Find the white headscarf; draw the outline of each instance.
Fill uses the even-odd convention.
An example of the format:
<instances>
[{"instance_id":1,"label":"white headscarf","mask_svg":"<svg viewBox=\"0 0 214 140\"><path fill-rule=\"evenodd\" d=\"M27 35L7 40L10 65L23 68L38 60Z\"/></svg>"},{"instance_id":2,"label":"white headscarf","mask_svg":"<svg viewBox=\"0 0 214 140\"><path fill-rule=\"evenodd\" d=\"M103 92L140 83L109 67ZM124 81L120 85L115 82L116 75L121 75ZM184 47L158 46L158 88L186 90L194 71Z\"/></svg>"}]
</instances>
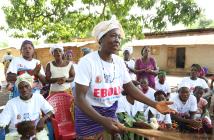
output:
<instances>
[{"instance_id":1,"label":"white headscarf","mask_svg":"<svg viewBox=\"0 0 214 140\"><path fill-rule=\"evenodd\" d=\"M33 82L33 77L28 74L29 73L25 73L17 77L17 79L15 83L16 86L18 87L19 84L24 81L27 82L32 88Z\"/></svg>"},{"instance_id":2,"label":"white headscarf","mask_svg":"<svg viewBox=\"0 0 214 140\"><path fill-rule=\"evenodd\" d=\"M127 52L128 50L131 55L133 52L133 47L129 46L124 48L123 47L123 52L127 50Z\"/></svg>"},{"instance_id":3,"label":"white headscarf","mask_svg":"<svg viewBox=\"0 0 214 140\"><path fill-rule=\"evenodd\" d=\"M103 21L97 24L94 28L92 32L92 36L94 36L98 42L99 42L99 41L101 38L103 36L108 32L113 29L119 29L121 34L121 37L124 38L125 36L123 29L121 25L118 20L117 21L115 16L113 16L111 20L105 21Z\"/></svg>"},{"instance_id":4,"label":"white headscarf","mask_svg":"<svg viewBox=\"0 0 214 140\"><path fill-rule=\"evenodd\" d=\"M62 52L63 53L64 53L64 49L63 46L57 45L55 45L51 47L49 52L53 55L54 50L56 49L60 49Z\"/></svg>"}]
</instances>

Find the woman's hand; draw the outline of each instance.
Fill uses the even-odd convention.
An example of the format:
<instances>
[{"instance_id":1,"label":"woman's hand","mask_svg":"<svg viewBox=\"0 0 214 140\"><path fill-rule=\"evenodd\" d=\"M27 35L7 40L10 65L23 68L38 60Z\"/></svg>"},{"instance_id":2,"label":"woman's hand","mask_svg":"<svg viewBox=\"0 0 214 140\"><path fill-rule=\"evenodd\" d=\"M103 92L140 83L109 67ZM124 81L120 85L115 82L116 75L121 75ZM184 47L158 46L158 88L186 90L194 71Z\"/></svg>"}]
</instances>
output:
<instances>
[{"instance_id":1,"label":"woman's hand","mask_svg":"<svg viewBox=\"0 0 214 140\"><path fill-rule=\"evenodd\" d=\"M155 107L160 113L164 114L171 113L175 114L176 112L176 111L168 107L168 105L174 104L172 103L174 102L164 101L160 101L162 102L157 102L156 106Z\"/></svg>"},{"instance_id":2,"label":"woman's hand","mask_svg":"<svg viewBox=\"0 0 214 140\"><path fill-rule=\"evenodd\" d=\"M45 125L45 119L43 118L41 118L37 124L36 129L38 133L39 131L40 133L41 129L42 131Z\"/></svg>"},{"instance_id":3,"label":"woman's hand","mask_svg":"<svg viewBox=\"0 0 214 140\"><path fill-rule=\"evenodd\" d=\"M36 66L33 71L33 74L36 76L38 76L41 69L41 64L36 64Z\"/></svg>"},{"instance_id":4,"label":"woman's hand","mask_svg":"<svg viewBox=\"0 0 214 140\"><path fill-rule=\"evenodd\" d=\"M198 120L190 120L189 125L189 126L197 129L202 127L202 121Z\"/></svg>"},{"instance_id":5,"label":"woman's hand","mask_svg":"<svg viewBox=\"0 0 214 140\"><path fill-rule=\"evenodd\" d=\"M113 134L117 133L121 133L123 130L124 126L120 123L115 120L115 119L107 117L106 116L103 120L103 125L106 130L110 133Z\"/></svg>"},{"instance_id":6,"label":"woman's hand","mask_svg":"<svg viewBox=\"0 0 214 140\"><path fill-rule=\"evenodd\" d=\"M60 77L59 79L58 77L57 83L60 85L65 83L66 82L66 78L64 77Z\"/></svg>"}]
</instances>

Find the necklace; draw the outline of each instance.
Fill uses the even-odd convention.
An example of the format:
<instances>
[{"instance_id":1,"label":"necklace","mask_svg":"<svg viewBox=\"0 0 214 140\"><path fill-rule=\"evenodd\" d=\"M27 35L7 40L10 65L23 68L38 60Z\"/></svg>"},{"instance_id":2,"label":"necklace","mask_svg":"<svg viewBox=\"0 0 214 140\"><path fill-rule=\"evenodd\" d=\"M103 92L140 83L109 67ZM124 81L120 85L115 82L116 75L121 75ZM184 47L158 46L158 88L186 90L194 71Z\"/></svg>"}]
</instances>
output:
<instances>
[{"instance_id":1,"label":"necklace","mask_svg":"<svg viewBox=\"0 0 214 140\"><path fill-rule=\"evenodd\" d=\"M114 72L113 76L114 75L112 79L111 80L111 75L110 74L106 74L105 71L103 63L101 57L99 56L102 67L104 79L105 79L105 83L113 83L115 79L115 64L112 58L112 62L114 67L114 71L113 74Z\"/></svg>"}]
</instances>

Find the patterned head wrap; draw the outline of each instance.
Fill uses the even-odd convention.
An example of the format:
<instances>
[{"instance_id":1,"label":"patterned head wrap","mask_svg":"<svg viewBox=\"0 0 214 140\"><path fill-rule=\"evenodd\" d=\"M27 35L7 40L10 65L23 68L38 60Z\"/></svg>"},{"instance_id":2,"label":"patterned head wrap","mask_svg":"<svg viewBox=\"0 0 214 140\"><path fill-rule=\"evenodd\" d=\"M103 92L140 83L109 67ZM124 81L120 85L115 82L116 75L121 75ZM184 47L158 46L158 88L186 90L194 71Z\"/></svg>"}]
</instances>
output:
<instances>
[{"instance_id":1,"label":"patterned head wrap","mask_svg":"<svg viewBox=\"0 0 214 140\"><path fill-rule=\"evenodd\" d=\"M17 77L17 79L15 83L16 86L18 87L19 84L24 81L27 82L32 88L33 82L33 77L28 74L29 73L25 73Z\"/></svg>"},{"instance_id":2,"label":"patterned head wrap","mask_svg":"<svg viewBox=\"0 0 214 140\"><path fill-rule=\"evenodd\" d=\"M113 29L119 29L121 34L121 36L123 39L125 35L121 25L118 20L117 21L115 16L113 16L111 20L105 21L103 21L97 24L94 28L92 32L92 36L94 36L98 42L99 42L99 41L105 34Z\"/></svg>"}]
</instances>

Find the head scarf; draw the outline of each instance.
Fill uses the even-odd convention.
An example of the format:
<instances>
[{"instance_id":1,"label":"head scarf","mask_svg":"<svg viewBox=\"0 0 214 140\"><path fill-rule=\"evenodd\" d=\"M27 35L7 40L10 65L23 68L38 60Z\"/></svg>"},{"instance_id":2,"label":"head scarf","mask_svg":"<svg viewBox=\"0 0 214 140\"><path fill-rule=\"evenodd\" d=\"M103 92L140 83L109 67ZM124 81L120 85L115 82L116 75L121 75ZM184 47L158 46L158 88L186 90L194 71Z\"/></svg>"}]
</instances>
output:
<instances>
[{"instance_id":1,"label":"head scarf","mask_svg":"<svg viewBox=\"0 0 214 140\"><path fill-rule=\"evenodd\" d=\"M26 40L22 42L21 48L21 50L23 46L27 44L30 44L34 49L34 46L32 42L33 41L27 40Z\"/></svg>"},{"instance_id":2,"label":"head scarf","mask_svg":"<svg viewBox=\"0 0 214 140\"><path fill-rule=\"evenodd\" d=\"M55 49L59 49L63 52L61 53L64 53L64 48L62 46L58 45L55 45L50 48L50 54L51 52L52 56Z\"/></svg>"},{"instance_id":3,"label":"head scarf","mask_svg":"<svg viewBox=\"0 0 214 140\"><path fill-rule=\"evenodd\" d=\"M166 76L166 72L164 71L159 71L158 76L158 78L165 76Z\"/></svg>"},{"instance_id":4,"label":"head scarf","mask_svg":"<svg viewBox=\"0 0 214 140\"><path fill-rule=\"evenodd\" d=\"M123 50L124 53L126 50L131 54L133 53L133 47L129 46L130 47L125 47Z\"/></svg>"},{"instance_id":5,"label":"head scarf","mask_svg":"<svg viewBox=\"0 0 214 140\"><path fill-rule=\"evenodd\" d=\"M113 29L119 29L121 34L121 36L123 39L125 35L122 27L118 20L117 21L115 16L113 16L111 20L105 21L103 21L97 24L94 28L92 32L92 36L94 36L98 42L99 42L99 41L105 34Z\"/></svg>"},{"instance_id":6,"label":"head scarf","mask_svg":"<svg viewBox=\"0 0 214 140\"><path fill-rule=\"evenodd\" d=\"M67 50L65 53L65 55L69 55L68 54L74 55L73 54L72 50Z\"/></svg>"},{"instance_id":7,"label":"head scarf","mask_svg":"<svg viewBox=\"0 0 214 140\"><path fill-rule=\"evenodd\" d=\"M19 84L24 81L27 82L32 88L33 82L33 77L28 74L29 73L25 73L17 77L17 79L15 83L16 86L18 87Z\"/></svg>"}]
</instances>

